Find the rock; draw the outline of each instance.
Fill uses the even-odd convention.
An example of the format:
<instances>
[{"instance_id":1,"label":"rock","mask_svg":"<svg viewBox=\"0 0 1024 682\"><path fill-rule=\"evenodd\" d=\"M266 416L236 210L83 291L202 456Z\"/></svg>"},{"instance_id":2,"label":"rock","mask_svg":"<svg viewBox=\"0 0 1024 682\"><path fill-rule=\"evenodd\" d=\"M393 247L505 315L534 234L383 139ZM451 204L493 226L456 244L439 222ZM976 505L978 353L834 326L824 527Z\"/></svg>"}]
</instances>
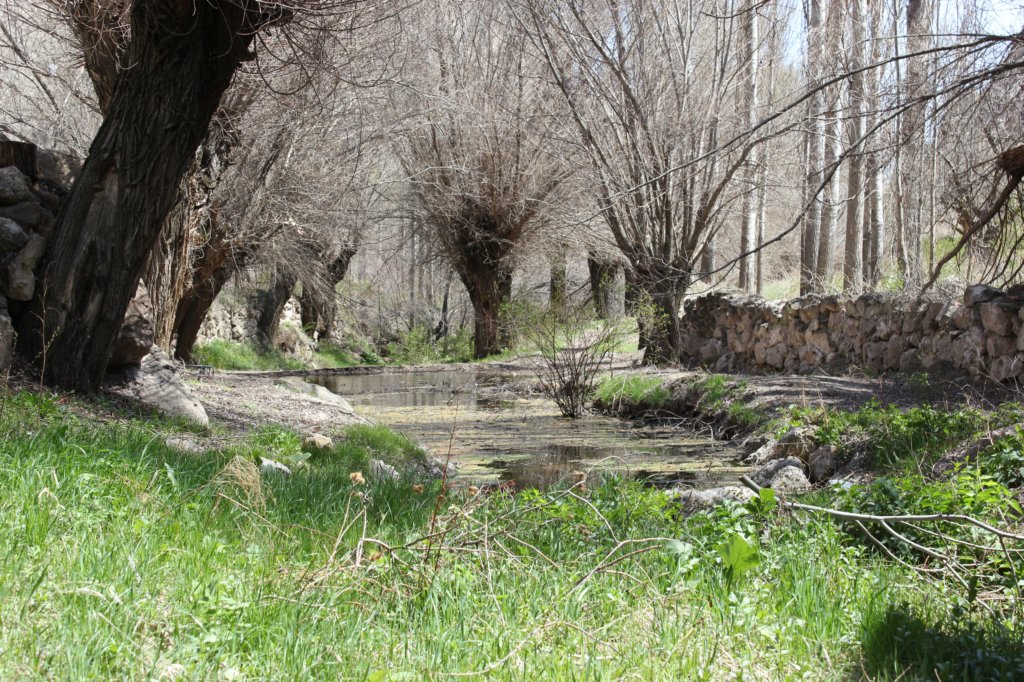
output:
<instances>
[{"instance_id":1,"label":"rock","mask_svg":"<svg viewBox=\"0 0 1024 682\"><path fill-rule=\"evenodd\" d=\"M0 217L6 218L13 221L27 231L39 231L40 226L46 221L52 225L53 216L50 212L43 209L40 203L35 201L20 203L5 207L0 207Z\"/></svg>"},{"instance_id":2,"label":"rock","mask_svg":"<svg viewBox=\"0 0 1024 682\"><path fill-rule=\"evenodd\" d=\"M813 427L797 427L789 430L778 440L778 458L796 458L801 461L806 462L809 456L816 446L816 439L817 429Z\"/></svg>"},{"instance_id":3,"label":"rock","mask_svg":"<svg viewBox=\"0 0 1024 682\"><path fill-rule=\"evenodd\" d=\"M5 314L0 314L0 373L5 374L10 367L13 359L13 353L15 334L11 319Z\"/></svg>"},{"instance_id":4,"label":"rock","mask_svg":"<svg viewBox=\"0 0 1024 682\"><path fill-rule=\"evenodd\" d=\"M750 478L759 485L763 487L770 487L781 493L801 492L810 488L811 484L805 473L803 462L795 457L789 457L771 462L751 472Z\"/></svg>"},{"instance_id":5,"label":"rock","mask_svg":"<svg viewBox=\"0 0 1024 682\"><path fill-rule=\"evenodd\" d=\"M829 479L837 470L838 464L837 448L832 445L826 445L817 449L809 456L808 461L809 480L813 483L818 483Z\"/></svg>"},{"instance_id":6,"label":"rock","mask_svg":"<svg viewBox=\"0 0 1024 682\"><path fill-rule=\"evenodd\" d=\"M334 406L348 413L354 413L353 409L346 399L330 391L325 387L315 384L309 382L297 377L287 377L275 381L275 384L285 387L292 391L306 395Z\"/></svg>"},{"instance_id":7,"label":"rock","mask_svg":"<svg viewBox=\"0 0 1024 682\"><path fill-rule=\"evenodd\" d=\"M1002 290L986 285L978 284L967 287L964 294L964 306L969 307L994 300L1005 296Z\"/></svg>"},{"instance_id":8,"label":"rock","mask_svg":"<svg viewBox=\"0 0 1024 682\"><path fill-rule=\"evenodd\" d=\"M73 155L51 150L38 149L36 153L36 173L38 179L46 182L65 193L69 191L82 166L82 160Z\"/></svg>"},{"instance_id":9,"label":"rock","mask_svg":"<svg viewBox=\"0 0 1024 682\"><path fill-rule=\"evenodd\" d=\"M153 311L151 303L144 285L140 281L135 295L130 302L121 328L115 340L108 368L114 368L126 365L137 364L148 354L154 340L154 334L152 322Z\"/></svg>"},{"instance_id":10,"label":"rock","mask_svg":"<svg viewBox=\"0 0 1024 682\"><path fill-rule=\"evenodd\" d=\"M262 457L260 457L260 469L263 474L270 474L290 476L292 472L290 468L278 461Z\"/></svg>"},{"instance_id":11,"label":"rock","mask_svg":"<svg viewBox=\"0 0 1024 682\"><path fill-rule=\"evenodd\" d=\"M306 437L303 442L303 448L307 450L318 451L325 451L333 448L334 444L331 438L322 434L314 433Z\"/></svg>"},{"instance_id":12,"label":"rock","mask_svg":"<svg viewBox=\"0 0 1024 682\"><path fill-rule=\"evenodd\" d=\"M984 329L990 334L1001 336L1007 336L1014 333L1013 324L1013 318L1016 317L1017 310L1015 305L1012 310L1006 306L996 302L987 302L981 304L979 308L981 322Z\"/></svg>"},{"instance_id":13,"label":"rock","mask_svg":"<svg viewBox=\"0 0 1024 682\"><path fill-rule=\"evenodd\" d=\"M184 435L169 436L165 441L166 445L175 449L192 454L203 454L205 450L201 443L192 437Z\"/></svg>"},{"instance_id":14,"label":"rock","mask_svg":"<svg viewBox=\"0 0 1024 682\"><path fill-rule=\"evenodd\" d=\"M25 245L8 264L7 269L6 293L8 298L21 301L30 301L34 293L35 281L35 268L44 252L46 244L45 238L37 234L33 234Z\"/></svg>"},{"instance_id":15,"label":"rock","mask_svg":"<svg viewBox=\"0 0 1024 682\"><path fill-rule=\"evenodd\" d=\"M24 247L29 240L29 236L20 224L10 218L0 216L0 251L9 252L17 251Z\"/></svg>"},{"instance_id":16,"label":"rock","mask_svg":"<svg viewBox=\"0 0 1024 682\"><path fill-rule=\"evenodd\" d=\"M667 494L676 499L686 513L692 513L712 508L727 500L744 503L756 496L750 489L742 486L725 486L706 490L686 489L669 490Z\"/></svg>"},{"instance_id":17,"label":"rock","mask_svg":"<svg viewBox=\"0 0 1024 682\"><path fill-rule=\"evenodd\" d=\"M206 427L209 423L209 418L201 403L194 397L187 385L177 372L177 365L160 349L154 345L148 354L144 357L139 365L130 365L123 369L120 377L120 383L114 388L115 392L135 400L170 417L182 418Z\"/></svg>"},{"instance_id":18,"label":"rock","mask_svg":"<svg viewBox=\"0 0 1024 682\"><path fill-rule=\"evenodd\" d=\"M781 451L779 449L777 439L770 439L766 443L755 450L745 458L744 463L753 466L759 466L782 457Z\"/></svg>"},{"instance_id":19,"label":"rock","mask_svg":"<svg viewBox=\"0 0 1024 682\"><path fill-rule=\"evenodd\" d=\"M996 358L991 362L989 370L992 378L996 381L1003 382L1014 379L1024 371L1024 358L1019 354L1015 354Z\"/></svg>"},{"instance_id":20,"label":"rock","mask_svg":"<svg viewBox=\"0 0 1024 682\"><path fill-rule=\"evenodd\" d=\"M370 460L369 466L369 470L373 478L380 479L388 479L397 482L400 478L400 474L396 468L378 459Z\"/></svg>"},{"instance_id":21,"label":"rock","mask_svg":"<svg viewBox=\"0 0 1024 682\"><path fill-rule=\"evenodd\" d=\"M32 192L27 178L19 169L13 166L0 168L0 205L6 206L24 202L32 202L37 199Z\"/></svg>"}]
</instances>

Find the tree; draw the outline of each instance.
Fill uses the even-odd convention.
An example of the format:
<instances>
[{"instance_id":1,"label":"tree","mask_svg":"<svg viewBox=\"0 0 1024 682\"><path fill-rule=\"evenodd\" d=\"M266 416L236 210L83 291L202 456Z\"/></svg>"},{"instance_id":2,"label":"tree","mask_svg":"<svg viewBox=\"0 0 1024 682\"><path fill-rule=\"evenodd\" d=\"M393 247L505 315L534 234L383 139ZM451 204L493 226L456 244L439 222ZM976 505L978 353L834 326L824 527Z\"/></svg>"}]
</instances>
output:
<instances>
[{"instance_id":1,"label":"tree","mask_svg":"<svg viewBox=\"0 0 1024 682\"><path fill-rule=\"evenodd\" d=\"M698 275L703 258L706 273L714 239L725 223L750 154L763 138L736 135L749 127L744 115L728 114L733 84L743 82L742 72L748 65L737 48L738 14L723 3L694 1L684 3L632 1L593 3L580 0L532 0L527 21L577 129L576 142L586 154L594 201L629 267L630 299L651 314L642 315L641 339L647 347L646 361L672 361L679 357L679 309L684 294Z\"/></svg>"},{"instance_id":2,"label":"tree","mask_svg":"<svg viewBox=\"0 0 1024 682\"><path fill-rule=\"evenodd\" d=\"M308 2L286 6L246 0L234 3L182 3L158 0L133 3L128 11L130 37L123 62L131 67L119 71L108 107L81 172L60 215L44 261L43 280L29 314L20 320L21 338L31 355L47 354L46 379L56 385L90 391L98 387L124 313L167 216L176 201L179 184L238 66L255 58L251 46L258 32L273 26L285 26L303 12L308 18L298 25L313 31L321 21L310 13L327 11L327 3Z\"/></svg>"},{"instance_id":3,"label":"tree","mask_svg":"<svg viewBox=\"0 0 1024 682\"><path fill-rule=\"evenodd\" d=\"M431 59L421 87L434 83L425 104L420 90L415 91L416 101L424 106L420 125L410 129L398 154L407 175L420 220L440 246L445 257L466 288L474 311L474 356L479 358L499 352L503 345L499 316L502 306L510 299L517 249L544 229L549 219L549 206L566 175L557 155L558 125L547 109L549 91L539 77L544 67L525 52L526 39L500 5L469 5L453 2L440 2L430 8Z\"/></svg>"}]
</instances>

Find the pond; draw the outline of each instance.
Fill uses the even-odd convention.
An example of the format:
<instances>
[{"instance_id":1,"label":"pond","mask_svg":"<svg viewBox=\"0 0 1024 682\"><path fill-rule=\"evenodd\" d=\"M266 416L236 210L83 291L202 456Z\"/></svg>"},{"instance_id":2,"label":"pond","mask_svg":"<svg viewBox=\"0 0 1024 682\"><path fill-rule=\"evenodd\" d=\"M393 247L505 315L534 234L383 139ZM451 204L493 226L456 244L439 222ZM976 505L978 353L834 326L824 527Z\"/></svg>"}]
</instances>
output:
<instances>
[{"instance_id":1,"label":"pond","mask_svg":"<svg viewBox=\"0 0 1024 682\"><path fill-rule=\"evenodd\" d=\"M498 373L481 369L473 371L449 371L318 374L306 378L346 398L361 414L399 430L443 460L449 457L458 464L458 481L478 485L513 480L518 487L546 488L565 480L572 480L578 471L609 472L666 487L682 485L703 488L734 481L744 469L738 465L738 448L682 429L641 428L613 418L593 414L573 421L562 417L553 402L533 391L535 377L528 374Z\"/></svg>"}]
</instances>

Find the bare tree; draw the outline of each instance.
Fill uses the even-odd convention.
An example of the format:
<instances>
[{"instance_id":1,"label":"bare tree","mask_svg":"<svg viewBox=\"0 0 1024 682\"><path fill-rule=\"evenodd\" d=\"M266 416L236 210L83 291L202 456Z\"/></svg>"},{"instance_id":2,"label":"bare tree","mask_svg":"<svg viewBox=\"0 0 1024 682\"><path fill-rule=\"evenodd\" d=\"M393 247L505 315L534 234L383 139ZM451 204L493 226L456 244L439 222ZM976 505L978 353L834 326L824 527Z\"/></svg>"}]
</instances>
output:
<instances>
[{"instance_id":1,"label":"bare tree","mask_svg":"<svg viewBox=\"0 0 1024 682\"><path fill-rule=\"evenodd\" d=\"M589 182L601 214L628 265L634 305L640 300L652 314L640 316L647 323L641 332L649 361L676 359L679 351L678 318L682 296L700 274L700 266L739 192L747 159L761 138L754 136L734 145L721 144L749 126L746 117L726 113L750 60L744 60L737 39L743 13L730 12L730 6L713 2L631 2L592 3L579 0L551 1L535 0L529 4L529 25L577 128L578 144L585 150L591 171Z\"/></svg>"},{"instance_id":2,"label":"bare tree","mask_svg":"<svg viewBox=\"0 0 1024 682\"><path fill-rule=\"evenodd\" d=\"M440 2L429 8L434 23L429 30L431 56L426 81L434 83L423 113L422 124L407 133L400 154L422 222L441 246L443 253L467 289L474 311L474 355L479 358L498 352L503 345L499 322L500 308L509 300L517 249L546 226L548 206L566 175L557 155L558 123L548 112L548 91L540 77L543 67L527 55L524 36L500 5L471 7L457 2Z\"/></svg>"}]
</instances>

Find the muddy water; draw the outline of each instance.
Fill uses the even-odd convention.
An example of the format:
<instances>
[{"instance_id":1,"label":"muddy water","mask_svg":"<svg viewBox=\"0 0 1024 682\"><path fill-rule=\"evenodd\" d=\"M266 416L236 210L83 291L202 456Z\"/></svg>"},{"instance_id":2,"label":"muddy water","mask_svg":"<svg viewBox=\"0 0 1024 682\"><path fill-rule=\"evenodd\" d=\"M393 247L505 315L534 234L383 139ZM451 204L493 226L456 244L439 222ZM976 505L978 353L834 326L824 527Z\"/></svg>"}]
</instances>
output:
<instances>
[{"instance_id":1,"label":"muddy water","mask_svg":"<svg viewBox=\"0 0 1024 682\"><path fill-rule=\"evenodd\" d=\"M574 476L577 471L611 472L663 486L682 485L709 487L725 481L734 482L740 472L734 448L685 431L635 428L617 419L594 415L575 420L563 419L552 401L530 392L530 376L472 372L406 372L309 376L309 380L349 399L358 412L401 431L445 460L448 455L459 464L459 479L469 484L514 480L519 487L545 488Z\"/></svg>"}]
</instances>

